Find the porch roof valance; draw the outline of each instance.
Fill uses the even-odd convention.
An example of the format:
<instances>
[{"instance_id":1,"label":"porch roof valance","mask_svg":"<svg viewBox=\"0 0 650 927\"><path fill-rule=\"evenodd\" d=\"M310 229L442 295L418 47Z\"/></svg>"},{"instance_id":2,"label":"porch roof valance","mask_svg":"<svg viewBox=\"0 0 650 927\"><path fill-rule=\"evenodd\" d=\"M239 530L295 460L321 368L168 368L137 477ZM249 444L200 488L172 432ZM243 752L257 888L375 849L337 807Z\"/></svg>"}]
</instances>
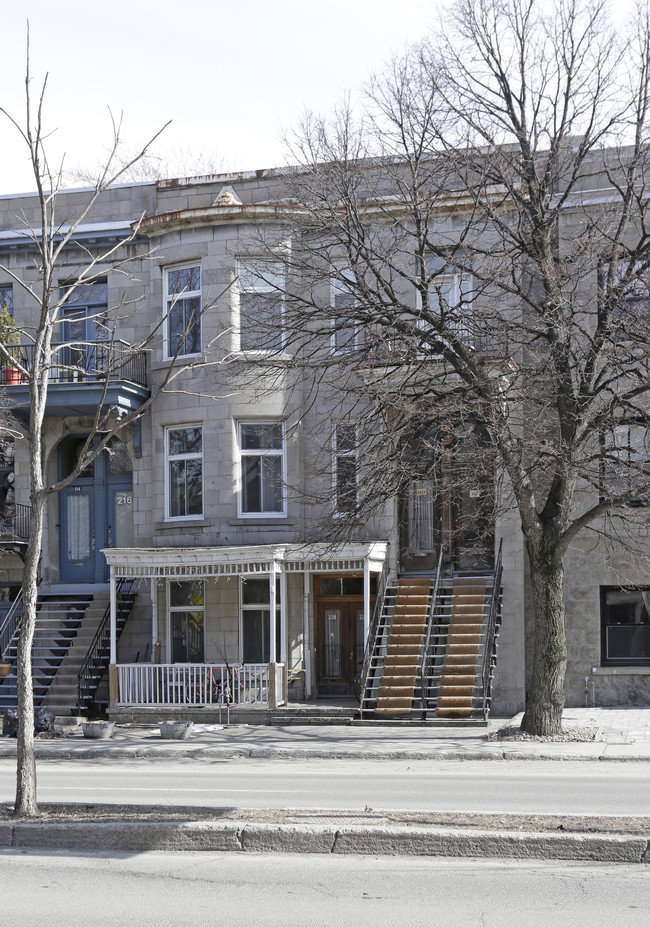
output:
<instances>
[{"instance_id":1,"label":"porch roof valance","mask_svg":"<svg viewBox=\"0 0 650 927\"><path fill-rule=\"evenodd\" d=\"M146 578L207 577L225 575L243 575L268 574L275 570L287 572L324 572L349 573L362 572L367 564L370 571L380 572L385 562L388 544L381 541L335 544L290 544L235 547L158 548L151 549L137 548L107 549L103 550L113 578Z\"/></svg>"}]
</instances>

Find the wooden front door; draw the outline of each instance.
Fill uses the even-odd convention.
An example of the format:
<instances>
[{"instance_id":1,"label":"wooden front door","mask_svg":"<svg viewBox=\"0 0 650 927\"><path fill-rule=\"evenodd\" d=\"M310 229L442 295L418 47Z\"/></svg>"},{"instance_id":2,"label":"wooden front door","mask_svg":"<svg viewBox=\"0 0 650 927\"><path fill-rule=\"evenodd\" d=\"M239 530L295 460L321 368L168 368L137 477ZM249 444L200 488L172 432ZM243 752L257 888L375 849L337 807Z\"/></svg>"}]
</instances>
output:
<instances>
[{"instance_id":1,"label":"wooden front door","mask_svg":"<svg viewBox=\"0 0 650 927\"><path fill-rule=\"evenodd\" d=\"M364 653L363 601L350 601L332 600L319 602L317 608L317 649L318 695L352 696L354 692L354 678Z\"/></svg>"}]
</instances>

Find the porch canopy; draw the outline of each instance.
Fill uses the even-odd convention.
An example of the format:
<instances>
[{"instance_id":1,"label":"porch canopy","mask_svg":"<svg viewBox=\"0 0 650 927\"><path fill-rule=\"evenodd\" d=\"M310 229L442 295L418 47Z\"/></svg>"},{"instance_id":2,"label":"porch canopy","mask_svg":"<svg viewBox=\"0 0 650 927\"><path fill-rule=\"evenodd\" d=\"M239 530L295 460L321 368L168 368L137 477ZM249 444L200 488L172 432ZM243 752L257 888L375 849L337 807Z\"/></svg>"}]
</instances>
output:
<instances>
[{"instance_id":1,"label":"porch canopy","mask_svg":"<svg viewBox=\"0 0 650 927\"><path fill-rule=\"evenodd\" d=\"M371 542L254 545L242 547L147 548L102 549L110 570L111 617L110 638L110 664L115 665L117 661L116 621L117 617L117 582L121 579L202 579L223 576L253 576L268 575L270 600L270 663L286 662L287 653L275 653L276 589L276 577L280 580L280 615L282 650L286 648L287 635L286 588L286 576L290 573L304 573L307 592L308 575L314 573L362 573L364 578L364 641L367 637L370 621L370 573L383 571L386 561L388 543L384 541ZM305 612L304 619L307 628L308 616Z\"/></svg>"}]
</instances>

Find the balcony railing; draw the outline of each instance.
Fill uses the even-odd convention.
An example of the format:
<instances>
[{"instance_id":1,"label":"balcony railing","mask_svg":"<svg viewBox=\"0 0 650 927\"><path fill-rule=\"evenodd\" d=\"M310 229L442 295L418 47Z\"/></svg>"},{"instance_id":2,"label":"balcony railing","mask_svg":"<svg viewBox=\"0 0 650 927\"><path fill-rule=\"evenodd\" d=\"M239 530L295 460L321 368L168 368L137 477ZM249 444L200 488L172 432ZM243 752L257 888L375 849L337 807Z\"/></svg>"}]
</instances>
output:
<instances>
[{"instance_id":1,"label":"balcony railing","mask_svg":"<svg viewBox=\"0 0 650 927\"><path fill-rule=\"evenodd\" d=\"M111 381L128 381L143 387L147 387L147 375L146 352L136 350L126 342L120 340L91 342L53 346L51 363L49 369L49 383L99 383L107 378ZM33 370L35 349L33 344L20 344L12 347L21 366L29 371ZM3 379L7 386L22 382L20 373L17 369L3 365Z\"/></svg>"},{"instance_id":2,"label":"balcony railing","mask_svg":"<svg viewBox=\"0 0 650 927\"><path fill-rule=\"evenodd\" d=\"M4 514L0 518L0 544L6 545L8 542L25 543L29 540L29 526L31 510L31 506L20 504L11 504L5 506Z\"/></svg>"},{"instance_id":3,"label":"balcony railing","mask_svg":"<svg viewBox=\"0 0 650 927\"><path fill-rule=\"evenodd\" d=\"M119 664L118 668L118 706L216 706L229 704L235 706L255 706L266 707L269 703L269 665L264 664Z\"/></svg>"}]
</instances>

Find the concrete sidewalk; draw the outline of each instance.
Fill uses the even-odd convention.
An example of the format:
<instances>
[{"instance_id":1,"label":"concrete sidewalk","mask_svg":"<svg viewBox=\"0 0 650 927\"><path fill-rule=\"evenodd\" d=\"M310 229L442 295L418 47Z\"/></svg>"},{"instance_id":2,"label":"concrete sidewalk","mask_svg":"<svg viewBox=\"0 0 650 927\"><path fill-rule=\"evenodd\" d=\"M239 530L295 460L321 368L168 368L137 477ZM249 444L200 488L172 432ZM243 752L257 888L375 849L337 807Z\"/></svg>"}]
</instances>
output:
<instances>
[{"instance_id":1,"label":"concrete sidewalk","mask_svg":"<svg viewBox=\"0 0 650 927\"><path fill-rule=\"evenodd\" d=\"M469 760L584 760L637 761L650 760L650 707L645 708L617 708L567 709L564 714L565 728L576 727L593 729L596 739L590 742L504 741L488 739L503 726L518 726L521 718L490 720L488 727L435 726L431 727L381 724L347 725L299 725L275 726L195 724L191 738L185 741L163 740L157 728L126 725L117 726L111 740L92 740L84 738L80 728L66 730L64 737L36 740L37 757L66 759L99 757L198 758L358 759ZM16 744L14 739L0 738L0 757L15 756Z\"/></svg>"}]
</instances>

